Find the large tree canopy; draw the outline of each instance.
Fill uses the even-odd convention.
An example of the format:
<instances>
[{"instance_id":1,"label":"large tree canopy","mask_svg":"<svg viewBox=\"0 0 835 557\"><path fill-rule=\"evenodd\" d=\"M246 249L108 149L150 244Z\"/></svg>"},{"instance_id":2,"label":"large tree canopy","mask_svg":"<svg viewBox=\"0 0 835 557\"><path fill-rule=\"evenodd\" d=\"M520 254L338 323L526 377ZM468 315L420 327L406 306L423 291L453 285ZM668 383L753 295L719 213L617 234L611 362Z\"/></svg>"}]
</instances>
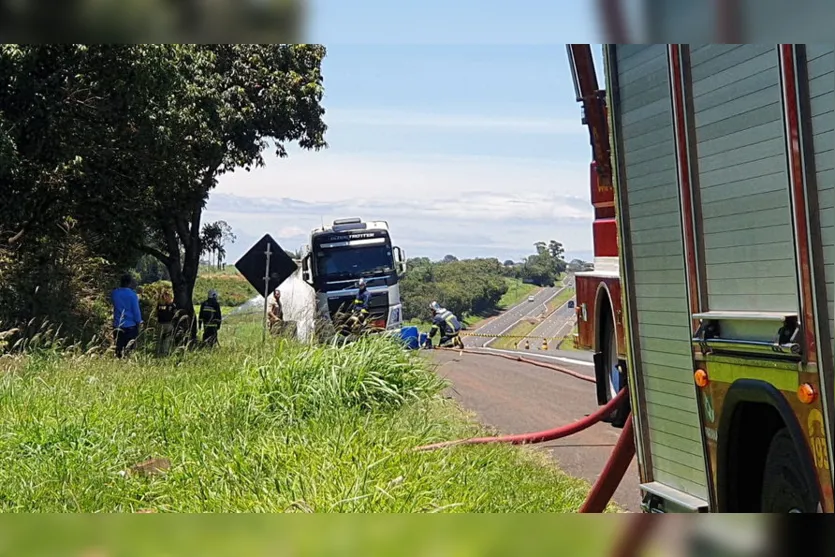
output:
<instances>
[{"instance_id":1,"label":"large tree canopy","mask_svg":"<svg viewBox=\"0 0 835 557\"><path fill-rule=\"evenodd\" d=\"M287 156L286 144L296 142L305 149L326 147L321 66L326 49L317 45L243 45L0 45L0 186L4 203L0 204L0 250L32 255L31 265L45 264L58 244L69 239L84 246L87 253L123 267L136 261L141 253L152 255L167 267L179 306L190 311L193 288L206 237L202 236L201 216L209 194L221 174L264 164L263 152L270 147L280 156Z\"/></svg>"}]
</instances>

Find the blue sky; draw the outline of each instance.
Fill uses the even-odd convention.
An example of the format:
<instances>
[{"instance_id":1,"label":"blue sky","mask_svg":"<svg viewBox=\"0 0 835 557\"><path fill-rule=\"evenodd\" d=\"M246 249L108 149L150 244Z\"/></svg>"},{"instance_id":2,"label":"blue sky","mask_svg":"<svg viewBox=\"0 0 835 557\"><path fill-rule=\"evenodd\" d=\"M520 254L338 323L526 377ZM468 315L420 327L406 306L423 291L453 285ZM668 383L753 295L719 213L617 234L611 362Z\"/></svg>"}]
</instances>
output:
<instances>
[{"instance_id":1,"label":"blue sky","mask_svg":"<svg viewBox=\"0 0 835 557\"><path fill-rule=\"evenodd\" d=\"M459 0L443 6L440 2L402 3L375 1L345 2L321 1L315 5L309 33L313 41L326 43L329 52L323 66L328 149L314 154L292 149L288 159L269 158L265 168L224 176L210 199L204 220L227 220L240 238L228 251L232 262L266 232L289 250L303 245L311 228L336 218L357 217L388 220L394 241L409 255L439 258L450 252L460 257L490 256L515 260L533 251L534 241L556 239L563 242L569 255L591 258L591 211L588 185L589 143L570 79L564 44L555 41L587 41L594 35L593 14L583 9L580 2L521 2L513 12L506 11L507 2Z\"/></svg>"}]
</instances>

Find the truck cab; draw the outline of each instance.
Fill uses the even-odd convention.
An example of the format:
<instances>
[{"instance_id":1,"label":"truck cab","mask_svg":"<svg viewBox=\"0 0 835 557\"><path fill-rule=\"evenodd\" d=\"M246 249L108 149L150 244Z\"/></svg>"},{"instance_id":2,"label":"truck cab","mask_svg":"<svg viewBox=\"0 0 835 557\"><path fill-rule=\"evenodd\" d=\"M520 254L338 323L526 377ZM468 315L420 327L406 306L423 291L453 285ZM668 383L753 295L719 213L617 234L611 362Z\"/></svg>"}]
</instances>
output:
<instances>
[{"instance_id":1,"label":"truck cab","mask_svg":"<svg viewBox=\"0 0 835 557\"><path fill-rule=\"evenodd\" d=\"M349 311L358 291L359 278L365 279L371 297L368 323L379 329L399 329L402 324L402 307L399 288L399 281L406 271L405 256L402 248L392 245L388 224L384 221L374 221L364 222L361 218L336 219L331 226L324 226L312 231L309 245L305 248L301 262L303 280L313 287L316 293L318 315L332 320L337 313Z\"/></svg>"}]
</instances>

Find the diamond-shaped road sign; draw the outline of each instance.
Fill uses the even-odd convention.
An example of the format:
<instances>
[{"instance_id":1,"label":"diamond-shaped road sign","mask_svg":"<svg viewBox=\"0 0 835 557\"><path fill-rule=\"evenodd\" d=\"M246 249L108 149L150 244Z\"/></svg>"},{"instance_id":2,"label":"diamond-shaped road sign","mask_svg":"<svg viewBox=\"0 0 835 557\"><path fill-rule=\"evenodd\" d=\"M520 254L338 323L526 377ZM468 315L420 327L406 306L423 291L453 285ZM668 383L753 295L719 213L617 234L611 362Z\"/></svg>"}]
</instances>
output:
<instances>
[{"instance_id":1,"label":"diamond-shaped road sign","mask_svg":"<svg viewBox=\"0 0 835 557\"><path fill-rule=\"evenodd\" d=\"M294 273L299 268L296 264L272 238L268 233L261 239L234 264L237 269L259 293L264 294L266 285L266 292L270 293ZM265 285L265 272L269 280Z\"/></svg>"}]
</instances>

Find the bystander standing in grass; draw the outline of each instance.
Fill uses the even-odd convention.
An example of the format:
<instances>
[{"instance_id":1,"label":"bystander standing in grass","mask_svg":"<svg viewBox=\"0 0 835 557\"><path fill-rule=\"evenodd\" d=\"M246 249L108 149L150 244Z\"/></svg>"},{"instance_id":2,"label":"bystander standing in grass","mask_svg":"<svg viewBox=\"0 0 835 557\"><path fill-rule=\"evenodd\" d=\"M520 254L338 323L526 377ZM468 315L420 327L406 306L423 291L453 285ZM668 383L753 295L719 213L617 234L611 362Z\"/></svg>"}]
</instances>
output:
<instances>
[{"instance_id":1,"label":"bystander standing in grass","mask_svg":"<svg viewBox=\"0 0 835 557\"><path fill-rule=\"evenodd\" d=\"M121 358L133 347L138 336L140 327L143 323L137 295L133 288L133 277L129 274L125 274L121 279L119 288L114 289L111 295L111 299L114 308L113 321L116 357Z\"/></svg>"},{"instance_id":2,"label":"bystander standing in grass","mask_svg":"<svg viewBox=\"0 0 835 557\"><path fill-rule=\"evenodd\" d=\"M279 288L275 288L273 294L268 297L268 313L269 329L272 334L276 334L280 333L283 327L283 312L281 302L281 293Z\"/></svg>"},{"instance_id":3,"label":"bystander standing in grass","mask_svg":"<svg viewBox=\"0 0 835 557\"><path fill-rule=\"evenodd\" d=\"M168 291L164 291L161 295L156 311L159 333L157 351L159 355L166 355L170 353L173 337L174 321L176 310L172 294Z\"/></svg>"}]
</instances>

